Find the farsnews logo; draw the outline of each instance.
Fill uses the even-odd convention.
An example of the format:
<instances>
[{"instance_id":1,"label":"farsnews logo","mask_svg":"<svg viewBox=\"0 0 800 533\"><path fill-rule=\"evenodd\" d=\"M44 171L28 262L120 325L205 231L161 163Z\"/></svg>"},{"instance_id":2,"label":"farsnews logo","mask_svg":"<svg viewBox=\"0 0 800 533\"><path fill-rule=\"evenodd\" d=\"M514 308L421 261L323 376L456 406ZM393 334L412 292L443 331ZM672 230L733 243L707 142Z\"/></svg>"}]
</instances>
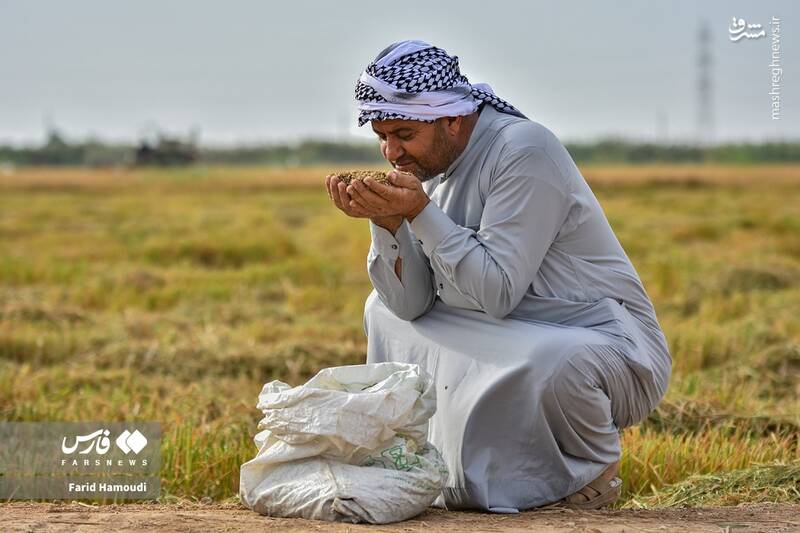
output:
<instances>
[{"instance_id":1,"label":"farsnews logo","mask_svg":"<svg viewBox=\"0 0 800 533\"><path fill-rule=\"evenodd\" d=\"M116 444L126 455L132 451L134 454L138 454L146 446L148 441L142 433L138 429L131 433L127 429L120 434L120 436L115 440Z\"/></svg>"},{"instance_id":2,"label":"farsnews logo","mask_svg":"<svg viewBox=\"0 0 800 533\"><path fill-rule=\"evenodd\" d=\"M90 442L88 446L77 453L82 454L87 454L95 450L98 454L103 455L108 452L110 446L110 442L108 438L110 431L106 429L100 429L87 435L80 435L75 437L74 446L67 446L67 436L63 437L62 442L62 452L66 454L71 454L75 452L82 443Z\"/></svg>"},{"instance_id":3,"label":"farsnews logo","mask_svg":"<svg viewBox=\"0 0 800 533\"><path fill-rule=\"evenodd\" d=\"M111 446L109 436L111 432L107 429L101 429L86 435L79 435L74 437L73 446L68 446L67 441L68 437L63 437L61 450L65 454L72 454L76 452L81 444L89 443L81 450L77 452L80 454L90 454L93 450L100 455L105 455L109 450ZM148 441L146 437L136 428L133 433L126 429L116 438L115 443L126 455L132 452L137 454L146 447Z\"/></svg>"},{"instance_id":4,"label":"farsnews logo","mask_svg":"<svg viewBox=\"0 0 800 533\"><path fill-rule=\"evenodd\" d=\"M70 458L60 458L61 467L147 467L149 462L148 458L137 459L132 457L122 460L118 451L116 457L111 456L101 458L97 456L106 456L112 448L112 435L110 429L102 428L93 432L81 435L71 436L63 436L61 444L62 454L74 456ZM142 432L136 429L132 432L124 428L114 440L114 444L125 455L137 455L147 447L148 440Z\"/></svg>"},{"instance_id":5,"label":"farsnews logo","mask_svg":"<svg viewBox=\"0 0 800 533\"><path fill-rule=\"evenodd\" d=\"M94 420L78 422L45 421L41 422L0 422L0 501L23 499L81 499L112 498L116 500L157 499L160 493L161 442L162 430L160 422L150 421L107 421ZM7 529L0 526L0 531Z\"/></svg>"}]
</instances>

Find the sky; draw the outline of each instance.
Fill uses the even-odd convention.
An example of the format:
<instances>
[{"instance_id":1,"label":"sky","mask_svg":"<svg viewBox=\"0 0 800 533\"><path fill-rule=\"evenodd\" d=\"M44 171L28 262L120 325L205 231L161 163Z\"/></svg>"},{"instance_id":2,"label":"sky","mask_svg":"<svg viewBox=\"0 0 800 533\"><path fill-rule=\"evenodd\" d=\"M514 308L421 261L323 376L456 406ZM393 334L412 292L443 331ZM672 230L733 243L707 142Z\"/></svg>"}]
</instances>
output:
<instances>
[{"instance_id":1,"label":"sky","mask_svg":"<svg viewBox=\"0 0 800 533\"><path fill-rule=\"evenodd\" d=\"M152 1L71 1L0 0L0 144L41 144L51 124L72 141L95 137L118 142L131 142L159 131L180 136L195 132L203 145L218 145L293 142L307 137L358 140L375 138L368 124L358 129L354 86L359 75L380 50L401 39L421 39L459 57L461 71L472 83L487 82L498 95L569 143L616 136L636 141L694 142L701 134L714 141L800 140L800 43L800 3L791 1L571 1L407 1L388 3L369 1ZM699 100L698 32L704 21L710 28L710 66L703 68L710 83L707 127L698 129ZM772 17L780 20L780 120L772 119ZM732 17L763 26L766 37L731 40Z\"/></svg>"}]
</instances>

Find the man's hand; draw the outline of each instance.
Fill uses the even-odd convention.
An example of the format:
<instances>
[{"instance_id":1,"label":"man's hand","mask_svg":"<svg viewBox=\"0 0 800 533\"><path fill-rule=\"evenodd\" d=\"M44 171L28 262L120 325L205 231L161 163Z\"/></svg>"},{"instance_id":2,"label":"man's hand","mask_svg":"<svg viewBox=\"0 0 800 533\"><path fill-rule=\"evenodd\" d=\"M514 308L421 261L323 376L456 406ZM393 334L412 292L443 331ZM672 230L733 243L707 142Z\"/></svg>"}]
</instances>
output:
<instances>
[{"instance_id":1,"label":"man's hand","mask_svg":"<svg viewBox=\"0 0 800 533\"><path fill-rule=\"evenodd\" d=\"M420 181L413 174L394 171L388 173L390 184L381 183L369 177L362 181L354 180L345 188L345 192L351 197L349 207L368 214L369 218L399 216L411 221L423 210L430 200L423 189Z\"/></svg>"},{"instance_id":2,"label":"man's hand","mask_svg":"<svg viewBox=\"0 0 800 533\"><path fill-rule=\"evenodd\" d=\"M337 178L329 174L326 178L326 188L330 198L339 209L349 216L359 218L369 218L377 225L385 228L394 234L402 223L404 218L400 215L388 216L372 216L358 207L351 207L352 198L346 190L346 185Z\"/></svg>"},{"instance_id":3,"label":"man's hand","mask_svg":"<svg viewBox=\"0 0 800 533\"><path fill-rule=\"evenodd\" d=\"M352 200L347 191L347 185L339 180L339 178L329 174L326 178L326 186L329 196L336 206L346 214L351 217L364 218L368 218L372 216L371 214L357 206L351 206Z\"/></svg>"}]
</instances>

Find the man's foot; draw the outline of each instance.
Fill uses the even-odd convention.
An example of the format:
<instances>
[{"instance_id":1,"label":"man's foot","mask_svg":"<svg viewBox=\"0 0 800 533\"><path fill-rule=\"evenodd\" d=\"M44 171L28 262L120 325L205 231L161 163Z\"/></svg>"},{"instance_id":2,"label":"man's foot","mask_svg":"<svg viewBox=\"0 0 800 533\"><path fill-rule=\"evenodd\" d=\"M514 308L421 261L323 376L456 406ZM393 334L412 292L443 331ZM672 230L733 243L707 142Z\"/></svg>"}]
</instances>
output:
<instances>
[{"instance_id":1,"label":"man's foot","mask_svg":"<svg viewBox=\"0 0 800 533\"><path fill-rule=\"evenodd\" d=\"M575 509L596 509L612 503L619 498L622 484L622 480L616 476L619 471L620 462L616 461L607 467L600 476L576 492L564 498L559 502L562 506Z\"/></svg>"}]
</instances>

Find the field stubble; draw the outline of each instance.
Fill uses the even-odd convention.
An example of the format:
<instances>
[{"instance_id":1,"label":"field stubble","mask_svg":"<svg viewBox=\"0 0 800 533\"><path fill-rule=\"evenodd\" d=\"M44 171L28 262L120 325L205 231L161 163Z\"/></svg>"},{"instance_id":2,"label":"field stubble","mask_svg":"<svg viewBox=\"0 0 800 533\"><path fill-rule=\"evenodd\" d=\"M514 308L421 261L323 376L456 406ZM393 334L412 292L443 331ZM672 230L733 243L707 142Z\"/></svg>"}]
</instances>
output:
<instances>
[{"instance_id":1,"label":"field stubble","mask_svg":"<svg viewBox=\"0 0 800 533\"><path fill-rule=\"evenodd\" d=\"M227 499L238 490L238 466L254 454L252 438L260 413L253 407L263 382L278 378L297 385L325 366L363 362L366 346L362 323L363 303L371 288L364 266L370 237L366 223L337 212L324 192L323 177L337 168L290 169L199 167L193 169L125 171L70 169L31 169L0 177L0 420L160 420L164 428L162 477L165 497ZM800 166L729 167L697 166L611 166L582 168L653 300L674 357L674 376L666 400L643 424L623 431L622 476L625 482L621 507L731 504L769 499L798 502L798 494L785 487L797 482L800 442Z\"/></svg>"}]
</instances>

